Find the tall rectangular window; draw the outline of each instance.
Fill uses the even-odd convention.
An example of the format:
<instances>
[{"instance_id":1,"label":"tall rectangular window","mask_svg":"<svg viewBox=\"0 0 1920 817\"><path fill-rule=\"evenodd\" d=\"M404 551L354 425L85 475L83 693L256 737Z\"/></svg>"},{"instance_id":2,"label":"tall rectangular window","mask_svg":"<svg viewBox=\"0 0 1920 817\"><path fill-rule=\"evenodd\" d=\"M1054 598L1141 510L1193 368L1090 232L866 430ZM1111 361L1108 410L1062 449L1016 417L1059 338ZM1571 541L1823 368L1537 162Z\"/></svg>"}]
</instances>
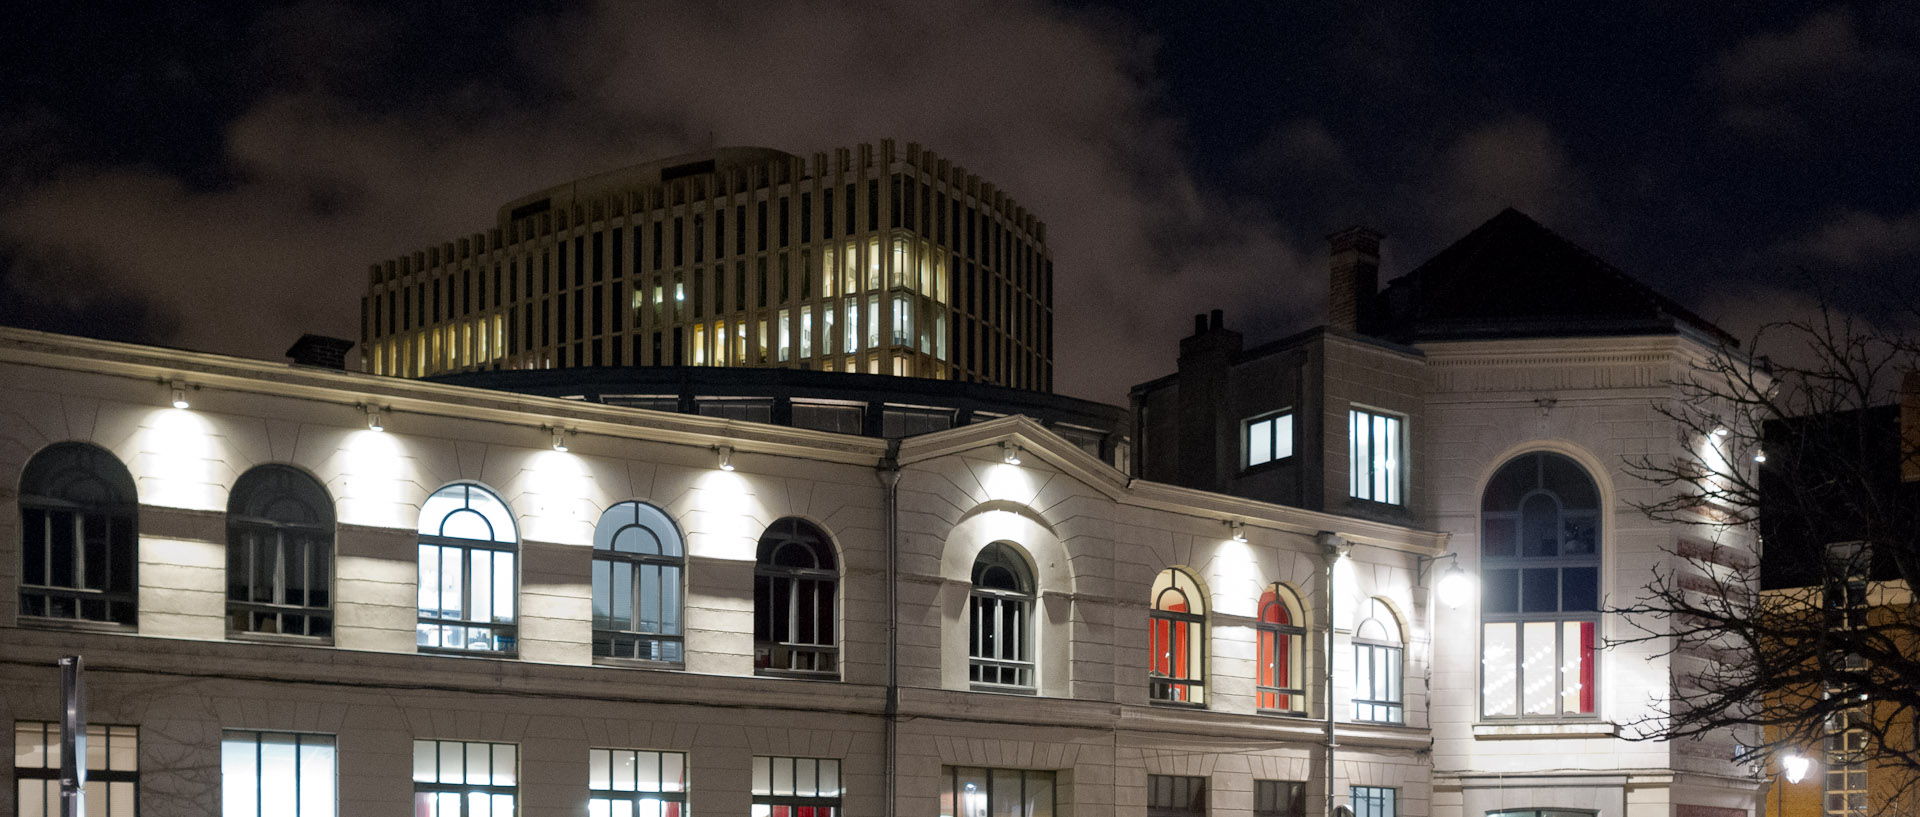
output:
<instances>
[{"instance_id":1,"label":"tall rectangular window","mask_svg":"<svg viewBox=\"0 0 1920 817\"><path fill-rule=\"evenodd\" d=\"M1291 457L1293 453L1293 418L1290 411L1267 415L1245 421L1243 436L1243 468L1251 468Z\"/></svg>"},{"instance_id":2,"label":"tall rectangular window","mask_svg":"<svg viewBox=\"0 0 1920 817\"><path fill-rule=\"evenodd\" d=\"M1351 806L1355 817L1397 817L1397 789L1388 787L1354 786L1350 789Z\"/></svg>"},{"instance_id":3,"label":"tall rectangular window","mask_svg":"<svg viewBox=\"0 0 1920 817\"><path fill-rule=\"evenodd\" d=\"M1403 489L1405 478L1403 471L1406 446L1403 418L1358 408L1349 411L1350 483L1350 497L1393 505L1404 504Z\"/></svg>"},{"instance_id":4,"label":"tall rectangular window","mask_svg":"<svg viewBox=\"0 0 1920 817\"><path fill-rule=\"evenodd\" d=\"M517 812L517 748L514 744L434 740L414 740L413 745L413 775L415 794L415 817L513 817Z\"/></svg>"},{"instance_id":5,"label":"tall rectangular window","mask_svg":"<svg viewBox=\"0 0 1920 817\"><path fill-rule=\"evenodd\" d=\"M1203 817L1207 812L1207 782L1205 777L1148 775L1148 817Z\"/></svg>"},{"instance_id":6,"label":"tall rectangular window","mask_svg":"<svg viewBox=\"0 0 1920 817\"><path fill-rule=\"evenodd\" d=\"M1255 780L1254 817L1306 817L1305 803L1306 783L1295 781Z\"/></svg>"},{"instance_id":7,"label":"tall rectangular window","mask_svg":"<svg viewBox=\"0 0 1920 817\"><path fill-rule=\"evenodd\" d=\"M753 759L752 814L756 817L841 817L841 805L844 791L841 778L841 762L836 759L826 759L760 756Z\"/></svg>"},{"instance_id":8,"label":"tall rectangular window","mask_svg":"<svg viewBox=\"0 0 1920 817\"><path fill-rule=\"evenodd\" d=\"M89 725L87 729L87 759L88 779L85 789L89 817L133 817L137 814L138 764L137 730L130 726ZM14 772L19 817L56 817L60 814L61 730L58 723L20 721L15 723L15 751Z\"/></svg>"},{"instance_id":9,"label":"tall rectangular window","mask_svg":"<svg viewBox=\"0 0 1920 817\"><path fill-rule=\"evenodd\" d=\"M1056 812L1056 773L1052 771L942 766L940 817L1052 817Z\"/></svg>"},{"instance_id":10,"label":"tall rectangular window","mask_svg":"<svg viewBox=\"0 0 1920 817\"><path fill-rule=\"evenodd\" d=\"M337 814L336 775L336 741L333 735L324 735L228 730L222 734L222 817L327 817Z\"/></svg>"},{"instance_id":11,"label":"tall rectangular window","mask_svg":"<svg viewBox=\"0 0 1920 817\"><path fill-rule=\"evenodd\" d=\"M641 750L594 748L589 751L589 817L681 817L685 814L688 788L686 757L684 753Z\"/></svg>"}]
</instances>

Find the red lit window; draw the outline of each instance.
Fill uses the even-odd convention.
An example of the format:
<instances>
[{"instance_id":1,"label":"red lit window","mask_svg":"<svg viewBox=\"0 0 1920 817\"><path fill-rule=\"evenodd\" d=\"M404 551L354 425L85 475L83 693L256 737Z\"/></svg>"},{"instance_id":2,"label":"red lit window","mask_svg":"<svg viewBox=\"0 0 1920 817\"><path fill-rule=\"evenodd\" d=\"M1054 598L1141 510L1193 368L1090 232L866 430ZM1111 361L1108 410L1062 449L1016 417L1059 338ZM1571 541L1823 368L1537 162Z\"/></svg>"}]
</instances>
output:
<instances>
[{"instance_id":1,"label":"red lit window","mask_svg":"<svg viewBox=\"0 0 1920 817\"><path fill-rule=\"evenodd\" d=\"M1259 605L1259 618L1257 626L1258 648L1258 672L1257 705L1260 710L1284 712L1303 712L1306 706L1301 681L1302 668L1301 653L1306 631L1300 626L1299 604L1292 591L1278 584L1273 584L1262 594Z\"/></svg>"},{"instance_id":2,"label":"red lit window","mask_svg":"<svg viewBox=\"0 0 1920 817\"><path fill-rule=\"evenodd\" d=\"M1150 700L1195 704L1204 704L1205 645L1207 640L1204 597L1190 574L1170 568L1161 572L1154 583L1149 627L1150 675Z\"/></svg>"}]
</instances>

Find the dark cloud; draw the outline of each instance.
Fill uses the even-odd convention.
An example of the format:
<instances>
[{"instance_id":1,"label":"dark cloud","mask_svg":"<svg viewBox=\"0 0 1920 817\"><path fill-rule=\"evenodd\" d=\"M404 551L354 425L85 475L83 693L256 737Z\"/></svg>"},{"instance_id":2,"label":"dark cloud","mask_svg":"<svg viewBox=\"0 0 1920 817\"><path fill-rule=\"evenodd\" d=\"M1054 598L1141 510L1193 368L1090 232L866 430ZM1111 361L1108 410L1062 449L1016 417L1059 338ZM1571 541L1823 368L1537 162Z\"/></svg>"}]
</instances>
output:
<instances>
[{"instance_id":1,"label":"dark cloud","mask_svg":"<svg viewBox=\"0 0 1920 817\"><path fill-rule=\"evenodd\" d=\"M1788 251L1805 257L1822 266L1844 268L1890 261L1912 262L1920 257L1920 210L1892 218L1866 211L1847 211L1820 225L1811 234L1785 245Z\"/></svg>"}]
</instances>

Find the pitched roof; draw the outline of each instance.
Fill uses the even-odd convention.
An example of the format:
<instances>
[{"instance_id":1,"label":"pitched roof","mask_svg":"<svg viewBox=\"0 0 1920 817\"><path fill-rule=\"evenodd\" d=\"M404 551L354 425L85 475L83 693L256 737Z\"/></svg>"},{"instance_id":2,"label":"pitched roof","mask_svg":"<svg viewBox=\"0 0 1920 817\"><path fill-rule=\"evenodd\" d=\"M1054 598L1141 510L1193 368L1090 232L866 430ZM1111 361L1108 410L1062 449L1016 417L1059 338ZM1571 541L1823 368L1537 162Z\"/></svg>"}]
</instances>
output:
<instances>
[{"instance_id":1,"label":"pitched roof","mask_svg":"<svg viewBox=\"0 0 1920 817\"><path fill-rule=\"evenodd\" d=\"M1507 208L1408 274L1392 281L1377 297L1373 317L1375 334L1405 342L1535 336L1662 334L1691 330L1734 346L1733 336L1513 208Z\"/></svg>"}]
</instances>

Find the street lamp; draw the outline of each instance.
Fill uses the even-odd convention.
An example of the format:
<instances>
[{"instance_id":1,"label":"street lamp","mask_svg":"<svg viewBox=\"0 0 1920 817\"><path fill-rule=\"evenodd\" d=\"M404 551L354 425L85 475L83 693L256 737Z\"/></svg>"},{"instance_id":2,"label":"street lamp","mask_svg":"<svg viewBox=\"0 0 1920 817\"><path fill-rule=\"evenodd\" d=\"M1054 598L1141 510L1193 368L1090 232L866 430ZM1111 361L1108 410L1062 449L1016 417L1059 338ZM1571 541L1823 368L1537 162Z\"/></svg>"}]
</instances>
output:
<instances>
[{"instance_id":1,"label":"street lamp","mask_svg":"<svg viewBox=\"0 0 1920 817\"><path fill-rule=\"evenodd\" d=\"M1806 778L1811 768L1811 761L1808 757L1792 752L1777 757L1778 772L1773 783L1776 791L1776 803L1775 814L1784 817L1784 786L1779 785L1778 779L1784 777L1787 783L1797 784Z\"/></svg>"},{"instance_id":2,"label":"street lamp","mask_svg":"<svg viewBox=\"0 0 1920 817\"><path fill-rule=\"evenodd\" d=\"M1442 559L1449 559L1453 561L1441 576L1435 589L1438 599L1450 609L1457 609L1471 598L1474 588L1473 578L1458 564L1458 552L1450 552L1437 557L1416 556L1417 584L1424 584L1428 566Z\"/></svg>"}]
</instances>

